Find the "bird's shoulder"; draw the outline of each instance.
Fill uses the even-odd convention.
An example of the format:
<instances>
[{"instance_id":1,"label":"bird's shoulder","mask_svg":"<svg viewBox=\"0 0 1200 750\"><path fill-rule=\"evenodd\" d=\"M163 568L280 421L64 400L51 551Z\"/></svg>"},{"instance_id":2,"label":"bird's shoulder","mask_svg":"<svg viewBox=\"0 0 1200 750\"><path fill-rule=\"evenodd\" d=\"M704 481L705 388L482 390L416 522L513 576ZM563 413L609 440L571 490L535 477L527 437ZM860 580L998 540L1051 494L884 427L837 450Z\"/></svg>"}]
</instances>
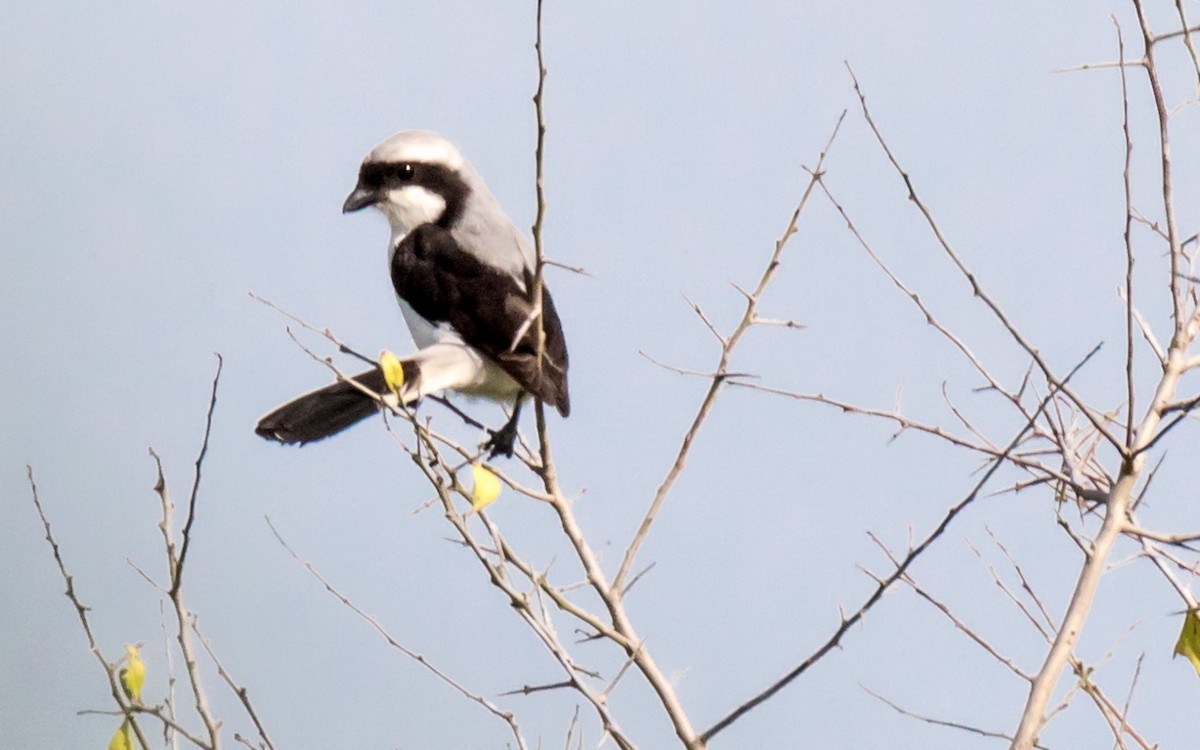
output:
<instances>
[{"instance_id":1,"label":"bird's shoulder","mask_svg":"<svg viewBox=\"0 0 1200 750\"><path fill-rule=\"evenodd\" d=\"M447 229L431 224L417 227L400 241L392 258L391 275L395 291L423 316L433 321L450 321L463 333L468 331L499 338L513 333L528 312L524 283L502 270L489 265L462 247Z\"/></svg>"},{"instance_id":2,"label":"bird's shoulder","mask_svg":"<svg viewBox=\"0 0 1200 750\"><path fill-rule=\"evenodd\" d=\"M408 274L432 274L461 280L486 278L503 288L513 287L519 289L517 280L503 271L487 264L476 255L463 248L449 229L435 224L424 224L409 232L400 241L393 256L393 267L398 266Z\"/></svg>"}]
</instances>

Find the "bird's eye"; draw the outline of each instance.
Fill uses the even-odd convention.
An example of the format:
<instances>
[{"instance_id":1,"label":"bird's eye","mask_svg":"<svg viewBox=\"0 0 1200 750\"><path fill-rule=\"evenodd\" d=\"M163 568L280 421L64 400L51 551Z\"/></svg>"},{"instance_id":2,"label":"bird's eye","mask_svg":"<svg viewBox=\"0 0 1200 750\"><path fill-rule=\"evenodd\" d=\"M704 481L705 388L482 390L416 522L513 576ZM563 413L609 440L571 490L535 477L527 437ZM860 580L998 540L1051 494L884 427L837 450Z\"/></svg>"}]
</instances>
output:
<instances>
[{"instance_id":1,"label":"bird's eye","mask_svg":"<svg viewBox=\"0 0 1200 750\"><path fill-rule=\"evenodd\" d=\"M408 163L401 165L398 171L398 176L400 180L407 182L413 179L415 171L414 166Z\"/></svg>"}]
</instances>

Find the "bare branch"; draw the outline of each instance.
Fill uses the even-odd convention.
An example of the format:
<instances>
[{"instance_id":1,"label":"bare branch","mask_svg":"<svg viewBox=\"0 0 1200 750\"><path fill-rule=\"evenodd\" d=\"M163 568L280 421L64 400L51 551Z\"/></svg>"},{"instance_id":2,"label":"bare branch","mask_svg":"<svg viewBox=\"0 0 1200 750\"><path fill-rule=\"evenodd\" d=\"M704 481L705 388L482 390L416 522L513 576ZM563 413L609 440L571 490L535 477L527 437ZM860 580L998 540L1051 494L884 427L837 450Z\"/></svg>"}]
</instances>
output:
<instances>
[{"instance_id":1,"label":"bare branch","mask_svg":"<svg viewBox=\"0 0 1200 750\"><path fill-rule=\"evenodd\" d=\"M1153 48L1155 39L1142 8L1141 0L1132 0L1142 32L1144 49L1144 66L1155 104L1159 129L1159 158L1161 174L1162 201L1169 247L1170 273L1169 285L1173 310L1172 317L1175 328L1172 338L1172 348L1183 335L1185 322L1183 310L1184 302L1179 285L1180 261L1182 253L1174 212L1172 172L1172 163L1169 146L1168 113L1157 71ZM1189 38L1185 27L1184 36Z\"/></svg>"},{"instance_id":2,"label":"bare branch","mask_svg":"<svg viewBox=\"0 0 1200 750\"><path fill-rule=\"evenodd\" d=\"M1200 25L1189 27L1177 31L1167 32L1155 36L1153 40L1155 43L1183 36L1186 34L1200 33Z\"/></svg>"},{"instance_id":3,"label":"bare branch","mask_svg":"<svg viewBox=\"0 0 1200 750\"><path fill-rule=\"evenodd\" d=\"M823 395L798 392L734 380L728 385L786 397L800 401L805 401L827 405L848 413L888 420L898 425L900 432L911 429L940 439L951 445L971 450L993 458L1002 456L1024 467L1034 469L1056 479L1074 484L1072 479L1038 462L1030 461L990 445L972 442L948 432L939 426L924 423L911 419L896 411L888 411L858 405Z\"/></svg>"},{"instance_id":4,"label":"bare branch","mask_svg":"<svg viewBox=\"0 0 1200 750\"><path fill-rule=\"evenodd\" d=\"M217 368L213 380L210 400L206 420L201 449L194 463L194 476L185 518L181 534L182 539L177 560L172 568L172 580L168 595L175 596L182 584L183 568L191 538L191 531L195 516L195 509L201 477L202 465L207 452L217 397L217 392L223 361L222 356L216 352Z\"/></svg>"},{"instance_id":5,"label":"bare branch","mask_svg":"<svg viewBox=\"0 0 1200 750\"><path fill-rule=\"evenodd\" d=\"M658 360L640 349L637 353L656 366L677 374L692 377L696 377L718 381L722 381L732 378L742 378L753 379L759 377L752 373L725 371L727 372L713 371L702 371L682 368L667 364Z\"/></svg>"},{"instance_id":6,"label":"bare branch","mask_svg":"<svg viewBox=\"0 0 1200 750\"><path fill-rule=\"evenodd\" d=\"M1124 456L1128 451L1128 447L1112 434L1088 405L1055 375L1036 347L1031 344L1009 319L1007 315L985 290L945 237L930 210L916 193L914 185L909 175L899 163L875 123L866 104L866 99L851 68L846 64L865 119L880 146L905 185L909 198L918 208L944 252L971 287L972 293L984 303L1013 339L1036 363L1046 381L1062 392L1109 442Z\"/></svg>"},{"instance_id":7,"label":"bare branch","mask_svg":"<svg viewBox=\"0 0 1200 750\"><path fill-rule=\"evenodd\" d=\"M151 447L150 453L156 464L156 480L153 490L159 495L162 512L160 530L163 536L170 581L166 594L175 615L176 637L193 697L193 703L208 735L208 747L212 750L220 750L220 722L212 715L198 670L189 633L189 613L182 599L182 580L183 564L191 537L191 528L194 521L201 472L208 445L222 364L222 358L218 355L218 364L212 387L201 450L197 458L186 518L182 533L182 541L178 548L172 536L170 519L174 508L163 472L161 459Z\"/></svg>"},{"instance_id":8,"label":"bare branch","mask_svg":"<svg viewBox=\"0 0 1200 750\"><path fill-rule=\"evenodd\" d=\"M992 460L988 469L965 497L949 509L937 526L916 546L912 546L890 575L880 581L875 589L849 618L840 612L840 623L829 638L798 665L769 686L740 705L699 735L702 743L707 743L712 737L767 700L806 671L837 646L846 632L866 614L880 599L885 591L905 574L912 563L942 535L957 516L980 496L984 487L1010 454L1023 440L1059 389L1053 387L1051 392L1043 398L1036 411L1030 416L1025 425L1007 445L1001 457ZM1088 361L1093 354L1089 353L1063 379L1064 386Z\"/></svg>"},{"instance_id":9,"label":"bare branch","mask_svg":"<svg viewBox=\"0 0 1200 750\"><path fill-rule=\"evenodd\" d=\"M229 688L239 699L247 715L253 723L261 741L267 750L274 750L274 746L268 736L264 725L260 719L249 697L247 688L236 683L217 656L208 640L200 632L198 625L198 618L193 614L191 624L193 631L207 654L217 669L219 675L226 683Z\"/></svg>"},{"instance_id":10,"label":"bare branch","mask_svg":"<svg viewBox=\"0 0 1200 750\"><path fill-rule=\"evenodd\" d=\"M174 719L157 706L149 706L142 704L134 704L129 707L129 711L134 714L149 716L161 722L165 728L177 734L198 748L205 750L210 747L205 740L191 733ZM85 709L76 712L76 715L102 715L119 717L123 715L123 711Z\"/></svg>"},{"instance_id":11,"label":"bare branch","mask_svg":"<svg viewBox=\"0 0 1200 750\"><path fill-rule=\"evenodd\" d=\"M1179 596L1188 611L1195 611L1200 608L1200 604L1188 586L1179 580L1166 561L1168 556L1149 536L1141 536L1140 540L1142 549L1142 554L1149 558Z\"/></svg>"},{"instance_id":12,"label":"bare branch","mask_svg":"<svg viewBox=\"0 0 1200 750\"><path fill-rule=\"evenodd\" d=\"M527 685L520 688L499 693L500 696L505 697L517 695L529 695L538 692L548 691L565 688L574 689L574 682L569 680L535 686Z\"/></svg>"},{"instance_id":13,"label":"bare branch","mask_svg":"<svg viewBox=\"0 0 1200 750\"><path fill-rule=\"evenodd\" d=\"M1116 540L1129 526L1127 515L1133 501L1134 490L1142 472L1146 451L1174 425L1159 429L1165 408L1172 400L1186 360L1185 353L1195 335L1195 328L1183 313L1184 301L1178 282L1179 265L1183 256L1175 227L1166 108L1162 96L1152 50L1153 38L1138 0L1133 0L1142 29L1147 73L1158 115L1163 210L1166 217L1170 257L1170 289L1172 300L1174 331L1167 349L1163 372L1143 417L1132 433L1133 441L1121 450L1124 459L1119 473L1107 496L1101 528L1086 551L1087 557L1054 641L1033 684L1012 745L1013 750L1028 750L1047 720L1045 709L1062 670L1071 661L1073 648L1090 611L1100 577L1107 568L1109 555ZM1106 434L1089 409L1083 411L1098 429Z\"/></svg>"},{"instance_id":14,"label":"bare branch","mask_svg":"<svg viewBox=\"0 0 1200 750\"><path fill-rule=\"evenodd\" d=\"M948 340L983 378L990 388L1003 395L1027 418L1028 414L1022 405L1019 394L1012 394L997 381L977 356L962 339L941 323L916 292L909 288L876 253L872 247L862 235L842 205L833 195L823 179L820 184L827 198L842 218L851 234L871 259L884 273L895 287L905 295L918 309L923 315L927 323Z\"/></svg>"},{"instance_id":15,"label":"bare branch","mask_svg":"<svg viewBox=\"0 0 1200 750\"><path fill-rule=\"evenodd\" d=\"M1152 350L1161 364L1165 364L1166 358L1165 353L1144 317L1138 309L1128 302L1128 298L1123 287L1118 287L1118 295L1122 302L1129 304L1131 312L1143 338Z\"/></svg>"},{"instance_id":16,"label":"bare branch","mask_svg":"<svg viewBox=\"0 0 1200 750\"><path fill-rule=\"evenodd\" d=\"M776 241L772 254L752 293L735 286L746 300L742 318L729 335L722 338L724 344L707 390L689 428L686 432L667 475L657 489L637 531L627 547L617 573L613 580L613 588L619 592L633 565L638 551L645 540L667 496L683 469L695 438L708 416L728 374L728 365L734 349L745 332L753 325L759 300L777 271L783 251L792 235L797 231L797 223L812 191L819 179L825 158L837 135L846 114L843 110L819 156L798 204L783 232Z\"/></svg>"},{"instance_id":17,"label":"bare branch","mask_svg":"<svg viewBox=\"0 0 1200 750\"><path fill-rule=\"evenodd\" d=\"M268 300L250 292L249 297L267 306L311 332L323 337L338 347L339 352L352 356L367 364L372 365L376 364L375 360L370 357L355 350L336 337L329 328L320 329L308 323L296 315Z\"/></svg>"},{"instance_id":18,"label":"bare branch","mask_svg":"<svg viewBox=\"0 0 1200 750\"><path fill-rule=\"evenodd\" d=\"M1134 258L1131 236L1133 216L1130 168L1133 148L1129 123L1129 106L1127 81L1124 67L1120 67L1122 105L1122 129L1124 141L1124 152L1122 178L1125 207L1125 218L1123 235L1126 260L1125 286L1123 292L1126 310L1126 422L1125 445L1132 445L1132 433L1135 411L1134 354L1133 331L1134 320L1133 299L1133 280ZM1119 58L1124 60L1124 43L1121 29L1116 17L1112 15L1111 20L1116 30Z\"/></svg>"},{"instance_id":19,"label":"bare branch","mask_svg":"<svg viewBox=\"0 0 1200 750\"><path fill-rule=\"evenodd\" d=\"M806 329L806 325L790 319L780 319L764 318L756 315L751 324L758 326L770 326L781 327L791 329Z\"/></svg>"},{"instance_id":20,"label":"bare branch","mask_svg":"<svg viewBox=\"0 0 1200 750\"><path fill-rule=\"evenodd\" d=\"M693 311L700 319L708 330L716 339L723 348L728 344L725 337L721 335L697 303L694 302L685 296L684 298Z\"/></svg>"},{"instance_id":21,"label":"bare branch","mask_svg":"<svg viewBox=\"0 0 1200 750\"><path fill-rule=\"evenodd\" d=\"M360 618L369 624L389 645L420 665L437 678L464 697L480 706L507 724L519 748L527 748L525 741L513 714L500 708L483 696L473 693L430 662L426 657L413 651L402 644L381 625L376 617L365 612L343 594L317 570L314 565L300 556L284 539L268 517L263 518L277 540L290 556L323 586L325 590Z\"/></svg>"},{"instance_id":22,"label":"bare branch","mask_svg":"<svg viewBox=\"0 0 1200 750\"><path fill-rule=\"evenodd\" d=\"M1131 679L1129 689L1123 709L1121 712L1121 724L1118 736L1127 729L1127 722L1126 718L1129 713L1134 693L1140 674L1144 657L1144 653L1138 655L1133 677Z\"/></svg>"},{"instance_id":23,"label":"bare branch","mask_svg":"<svg viewBox=\"0 0 1200 750\"><path fill-rule=\"evenodd\" d=\"M594 275L581 266L575 266L547 258L543 258L543 264L549 266L560 268L589 278L595 278Z\"/></svg>"},{"instance_id":24,"label":"bare branch","mask_svg":"<svg viewBox=\"0 0 1200 750\"><path fill-rule=\"evenodd\" d=\"M717 734L725 729L747 713L770 698L801 675L840 644L842 637L877 603L888 588L903 576L914 561L940 537L959 514L979 497L982 489L1003 462L997 459L974 487L971 492L950 509L939 523L921 543L909 550L889 576L879 579L875 589L852 615L840 614L840 623L829 638L799 664L765 689L741 704L701 734L701 741L706 744ZM1010 450L1025 436L1026 426L1010 444Z\"/></svg>"},{"instance_id":25,"label":"bare branch","mask_svg":"<svg viewBox=\"0 0 1200 750\"><path fill-rule=\"evenodd\" d=\"M1002 733L986 730L957 722L937 719L918 714L903 708L879 694L860 684L859 687L872 696L902 715L927 723L965 731L985 737L1001 739L1012 741L1012 737ZM1047 749L1041 745L1035 745L1036 748Z\"/></svg>"},{"instance_id":26,"label":"bare branch","mask_svg":"<svg viewBox=\"0 0 1200 750\"><path fill-rule=\"evenodd\" d=\"M514 587L501 565L493 562L493 555L479 545L467 526L466 519L455 510L451 493L468 494L440 459L432 435L418 422L413 422L420 450L410 452L410 456L437 493L447 519L455 529L459 537L484 568L492 584L504 593L513 608L539 639L563 669L575 690L592 706L602 723L606 733L624 750L631 750L634 746L621 730L608 708L606 700L584 681L585 672L579 668L547 623L533 612L527 595ZM579 536L576 551L589 573L589 581L598 592L606 590L607 586L590 549L583 540L569 508L553 480L553 472L543 475L543 480L554 493L553 507L560 515L565 529L569 524ZM681 713L677 700L648 655L643 653L638 666L657 691L661 690L673 708ZM480 512L474 515L487 525L499 551L503 554L507 545L490 524L485 513ZM556 592L550 596L562 608L573 607ZM613 641L619 644L625 643L624 633L609 629L614 634ZM552 587L539 584L543 591L550 592ZM613 605L611 596L604 598L606 604ZM616 611L624 618L618 602ZM614 625L628 624L614 619ZM575 608L585 618L587 613Z\"/></svg>"},{"instance_id":27,"label":"bare branch","mask_svg":"<svg viewBox=\"0 0 1200 750\"><path fill-rule=\"evenodd\" d=\"M587 542L559 485L547 429L544 403L535 399L535 413L539 446L540 465L535 469L541 478L546 491L552 498L550 503L592 587L607 608L613 629L620 634L624 649L635 661L640 671L654 691L684 746L691 748L695 740L695 733L673 689L646 650L630 645L640 642L620 603L620 574L615 585L610 586L591 547ZM544 107L546 68L543 55L542 20L543 2L537 0L535 49L538 69L538 84L533 98L537 127L535 158L536 214L532 230L536 261L531 293L533 302L541 302L544 262L543 228L546 205L543 174L546 130ZM494 568L481 559L488 568L492 582L506 592L523 619L531 626L574 681L576 689L591 703L603 723L606 732L623 748L632 748L632 744L619 729L608 710L605 700L582 682L572 661L552 632L548 632L533 616L526 601L515 594ZM474 545L465 526L455 515L440 480L424 467L427 477L438 489L447 510L447 516L464 540ZM544 349L544 333L540 317L537 323L537 353L540 366Z\"/></svg>"},{"instance_id":28,"label":"bare branch","mask_svg":"<svg viewBox=\"0 0 1200 750\"><path fill-rule=\"evenodd\" d=\"M1200 395L1167 404L1163 408L1164 415L1177 412L1181 412L1185 415L1200 406Z\"/></svg>"},{"instance_id":29,"label":"bare branch","mask_svg":"<svg viewBox=\"0 0 1200 750\"><path fill-rule=\"evenodd\" d=\"M1183 0L1175 0L1174 4L1181 24L1181 32L1185 47L1188 51L1196 78L1196 86L1197 94L1200 95L1200 56L1198 56L1196 48L1193 43L1192 36L1193 31L1188 26L1188 22L1185 11ZM1159 41L1163 37L1156 37L1155 42Z\"/></svg>"},{"instance_id":30,"label":"bare branch","mask_svg":"<svg viewBox=\"0 0 1200 750\"><path fill-rule=\"evenodd\" d=\"M910 575L906 574L900 580L907 585L919 596L940 611L960 631L996 660L1015 674L1028 682L1032 682L1032 676L1020 669L1011 658L1002 655L985 639L968 626L956 615L952 612L948 605L935 598L922 587L918 585ZM879 538L872 533L869 538L887 555L894 565L898 565L899 561Z\"/></svg>"},{"instance_id":31,"label":"bare branch","mask_svg":"<svg viewBox=\"0 0 1200 750\"><path fill-rule=\"evenodd\" d=\"M1191 542L1200 541L1200 532L1176 534L1168 534L1156 532L1134 526L1130 526L1124 531L1127 535L1139 539L1144 538L1170 545L1185 546Z\"/></svg>"},{"instance_id":32,"label":"bare branch","mask_svg":"<svg viewBox=\"0 0 1200 750\"><path fill-rule=\"evenodd\" d=\"M111 694L121 713L129 723L142 750L149 750L150 746L140 726L133 716L135 708L126 698L120 682L116 667L105 659L95 639L88 617L91 608L83 604L77 596L72 575L67 571L59 547L40 501L32 467L27 465L27 477L32 499L45 533L45 538L51 548L53 556L65 585L64 593L73 606L85 635L90 650L101 666L108 680Z\"/></svg>"}]
</instances>

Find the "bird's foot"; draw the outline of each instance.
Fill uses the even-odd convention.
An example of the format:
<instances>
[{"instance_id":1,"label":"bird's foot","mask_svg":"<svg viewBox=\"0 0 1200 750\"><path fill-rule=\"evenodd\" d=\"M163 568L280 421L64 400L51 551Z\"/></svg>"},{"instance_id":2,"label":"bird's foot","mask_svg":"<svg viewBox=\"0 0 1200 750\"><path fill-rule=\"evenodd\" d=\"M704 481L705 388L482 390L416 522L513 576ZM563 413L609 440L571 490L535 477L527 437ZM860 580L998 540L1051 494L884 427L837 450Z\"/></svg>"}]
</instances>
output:
<instances>
[{"instance_id":1,"label":"bird's foot","mask_svg":"<svg viewBox=\"0 0 1200 750\"><path fill-rule=\"evenodd\" d=\"M493 459L500 455L511 458L514 452L514 446L517 435L517 426L515 420L511 420L498 431L490 431L491 437L483 446L488 452L489 459Z\"/></svg>"}]
</instances>

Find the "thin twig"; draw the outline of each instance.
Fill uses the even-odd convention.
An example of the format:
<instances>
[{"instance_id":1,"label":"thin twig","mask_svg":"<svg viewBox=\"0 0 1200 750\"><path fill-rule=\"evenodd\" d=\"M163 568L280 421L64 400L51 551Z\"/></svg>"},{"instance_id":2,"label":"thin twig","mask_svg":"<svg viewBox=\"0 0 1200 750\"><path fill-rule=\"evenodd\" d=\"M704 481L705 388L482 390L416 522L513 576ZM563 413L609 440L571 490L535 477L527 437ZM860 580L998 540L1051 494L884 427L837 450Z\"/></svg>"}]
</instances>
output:
<instances>
[{"instance_id":1,"label":"thin twig","mask_svg":"<svg viewBox=\"0 0 1200 750\"><path fill-rule=\"evenodd\" d=\"M176 638L192 693L194 705L208 735L209 750L220 750L220 723L212 714L199 673L189 632L189 613L182 599L182 578L186 553L190 544L192 527L195 520L201 473L210 438L223 360L217 353L217 366L212 385L201 449L195 462L194 476L189 498L186 519L181 532L182 540L177 548L170 531L170 520L174 506L171 501L160 458L151 448L150 452L155 461L157 473L154 490L159 496L162 508L161 531L163 535L170 581L166 592L176 618Z\"/></svg>"},{"instance_id":2,"label":"thin twig","mask_svg":"<svg viewBox=\"0 0 1200 750\"><path fill-rule=\"evenodd\" d=\"M1134 324L1133 299L1133 279L1134 257L1131 236L1133 217L1130 171L1133 145L1130 132L1128 91L1125 70L1122 66L1120 73L1122 104L1122 129L1124 141L1124 154L1122 176L1125 216L1123 236L1126 259L1126 269L1124 295L1126 318L1126 422L1125 445L1130 446L1133 440L1133 427L1135 407L1134 358L1133 328ZM1114 15L1111 19L1116 31L1119 59L1124 59L1124 43L1121 28Z\"/></svg>"},{"instance_id":3,"label":"thin twig","mask_svg":"<svg viewBox=\"0 0 1200 750\"><path fill-rule=\"evenodd\" d=\"M389 645L417 663L468 700L475 703L506 723L512 733L519 748L526 748L525 741L513 714L500 708L491 701L481 695L472 692L433 664L424 656L409 649L393 636L378 620L375 616L368 614L342 593L309 562L303 558L287 543L268 517L263 518L276 539L295 561L299 564L324 587L326 591L360 618L369 624Z\"/></svg>"},{"instance_id":4,"label":"thin twig","mask_svg":"<svg viewBox=\"0 0 1200 750\"><path fill-rule=\"evenodd\" d=\"M847 67L865 119L881 148L906 187L909 200L916 205L943 251L970 286L973 294L982 301L1018 345L1034 360L1046 381L1062 392L1109 442L1123 455L1128 451L1125 445L1112 434L1086 403L1057 377L1036 347L1018 330L1001 307L985 290L942 232L931 211L917 193L911 178L894 155L872 117L863 92L853 71L847 62Z\"/></svg>"},{"instance_id":5,"label":"thin twig","mask_svg":"<svg viewBox=\"0 0 1200 750\"><path fill-rule=\"evenodd\" d=\"M957 722L938 719L922 715L903 708L885 697L860 684L859 687L867 693L900 714L926 723L965 731L985 737L1001 739L1012 741L1012 737L1003 733L991 731ZM1042 745L1034 746L1046 750Z\"/></svg>"},{"instance_id":6,"label":"thin twig","mask_svg":"<svg viewBox=\"0 0 1200 750\"><path fill-rule=\"evenodd\" d=\"M1002 655L985 639L968 626L963 620L953 613L949 606L934 597L914 580L911 575L906 574L900 580L907 585L919 596L943 614L960 631L996 660L1015 674L1028 682L1032 681L1032 676L1020 669L1011 658ZM894 566L900 563L890 550L877 536L872 533L869 538L885 553Z\"/></svg>"},{"instance_id":7,"label":"thin twig","mask_svg":"<svg viewBox=\"0 0 1200 750\"><path fill-rule=\"evenodd\" d=\"M1001 394L1008 400L1027 418L1028 414L1023 407L1019 393L1013 394L1003 387L961 337L952 332L947 326L943 325L916 292L906 285L884 260L875 251L871 245L860 232L843 206L833 194L824 180L821 180L821 187L827 198L846 224L848 230L875 265L883 271L893 285L909 299L923 315L927 323L940 333L959 352L987 383L990 388Z\"/></svg>"},{"instance_id":8,"label":"thin twig","mask_svg":"<svg viewBox=\"0 0 1200 750\"><path fill-rule=\"evenodd\" d=\"M788 685L841 643L842 636L876 604L891 585L900 579L919 556L941 536L958 515L980 496L984 487L995 473L1005 462L1005 456L1015 450L1060 388L1053 387L1023 427L1007 445L1002 456L991 461L991 465L966 496L949 509L934 529L916 546L910 549L892 573L878 583L874 590L853 614L848 617L841 613L839 624L829 638L798 665L766 688L738 706L701 734L700 739L704 743ZM1093 356L1094 350L1077 364L1063 379L1064 386Z\"/></svg>"},{"instance_id":9,"label":"thin twig","mask_svg":"<svg viewBox=\"0 0 1200 750\"><path fill-rule=\"evenodd\" d=\"M40 501L32 467L27 465L27 477L32 499L45 533L45 538L51 548L53 556L65 585L64 593L74 608L88 643L89 649L102 667L108 680L113 699L132 728L142 750L149 750L150 746L140 726L133 716L134 708L126 698L117 673L116 667L105 659L97 643L88 618L88 612L92 609L80 601L75 590L73 577L66 569L58 543L54 536L49 522Z\"/></svg>"},{"instance_id":10,"label":"thin twig","mask_svg":"<svg viewBox=\"0 0 1200 750\"><path fill-rule=\"evenodd\" d=\"M1196 77L1196 90L1198 95L1200 95L1200 56L1198 56L1196 48L1193 43L1192 36L1192 31L1188 26L1183 0L1175 0L1175 6L1181 25L1182 37L1186 48L1189 54ZM1156 37L1155 41L1157 41L1163 37Z\"/></svg>"},{"instance_id":11,"label":"thin twig","mask_svg":"<svg viewBox=\"0 0 1200 750\"><path fill-rule=\"evenodd\" d=\"M190 546L192 526L195 518L195 510L201 478L202 465L207 452L217 398L217 391L224 358L216 352L217 365L212 384L211 396L206 416L206 421L201 448L194 464L194 476L181 536L182 540L177 561L174 566L171 585L167 595L174 596L182 585L182 575L187 552Z\"/></svg>"},{"instance_id":12,"label":"thin twig","mask_svg":"<svg viewBox=\"0 0 1200 750\"><path fill-rule=\"evenodd\" d=\"M193 615L191 625L193 631L199 639L202 646L217 669L219 675L238 698L248 716L254 725L263 745L265 745L267 750L274 750L274 746L267 734L266 729L250 700L247 688L236 683L217 656L210 643L200 632L197 617Z\"/></svg>"},{"instance_id":13,"label":"thin twig","mask_svg":"<svg viewBox=\"0 0 1200 750\"><path fill-rule=\"evenodd\" d=\"M803 393L735 380L728 385L804 401L822 404L839 409L844 413L855 414L886 420L894 423L899 427L898 434L909 429L938 438L951 445L971 450L992 458L1003 456L1017 465L1032 471L1041 472L1050 478L1076 485L1072 478L1043 464L993 446L972 442L948 432L939 426L923 423L909 418L898 412L861 406L820 394ZM1092 350L1089 357L1098 351L1098 347Z\"/></svg>"},{"instance_id":14,"label":"thin twig","mask_svg":"<svg viewBox=\"0 0 1200 750\"><path fill-rule=\"evenodd\" d=\"M1154 37L1144 13L1140 0L1132 0L1143 36L1144 67L1155 105L1159 135L1159 157L1163 208L1169 247L1170 275L1169 283L1172 305L1172 320L1175 325L1172 346L1184 335L1183 298L1179 287L1180 259L1182 252L1175 218L1173 196L1172 163L1169 146L1169 117L1158 75L1154 54Z\"/></svg>"},{"instance_id":15,"label":"thin twig","mask_svg":"<svg viewBox=\"0 0 1200 750\"><path fill-rule=\"evenodd\" d=\"M574 684L571 680L539 685L525 685L520 688L502 692L497 695L504 697L519 695L529 695L538 692L548 691L566 688L573 688Z\"/></svg>"},{"instance_id":16,"label":"thin twig","mask_svg":"<svg viewBox=\"0 0 1200 750\"><path fill-rule=\"evenodd\" d=\"M413 460L436 491L444 509L446 518L486 571L492 584L503 592L516 612L542 642L562 667L573 686L595 710L601 721L605 731L624 750L631 750L635 746L624 734L609 710L606 701L586 684L572 658L553 633L533 613L527 596L512 585L501 566L493 563L490 554L480 546L468 528L465 520L454 508L452 492L466 493L453 474L441 474L437 468L445 472L445 467L438 457L436 446L428 433L418 423L414 423L421 452L410 453ZM570 517L565 501L557 494L554 501L556 509ZM594 565L594 557L584 543L581 559L590 559ZM481 512L476 515L483 521L487 521L486 514Z\"/></svg>"},{"instance_id":17,"label":"thin twig","mask_svg":"<svg viewBox=\"0 0 1200 750\"><path fill-rule=\"evenodd\" d=\"M782 253L791 237L796 233L798 220L808 201L813 189L819 181L826 156L836 137L846 114L843 110L819 155L815 166L810 172L810 178L783 232L774 244L774 248L753 292L742 291L746 301L741 319L727 337L716 336L724 341L717 365L711 375L710 383L693 420L685 434L667 475L659 486L636 532L626 549L621 563L613 580L614 589L619 592L633 565L636 556L672 487L683 470L693 442L709 414L726 378L728 365L734 349L746 331L754 324L758 302L780 266Z\"/></svg>"}]
</instances>

